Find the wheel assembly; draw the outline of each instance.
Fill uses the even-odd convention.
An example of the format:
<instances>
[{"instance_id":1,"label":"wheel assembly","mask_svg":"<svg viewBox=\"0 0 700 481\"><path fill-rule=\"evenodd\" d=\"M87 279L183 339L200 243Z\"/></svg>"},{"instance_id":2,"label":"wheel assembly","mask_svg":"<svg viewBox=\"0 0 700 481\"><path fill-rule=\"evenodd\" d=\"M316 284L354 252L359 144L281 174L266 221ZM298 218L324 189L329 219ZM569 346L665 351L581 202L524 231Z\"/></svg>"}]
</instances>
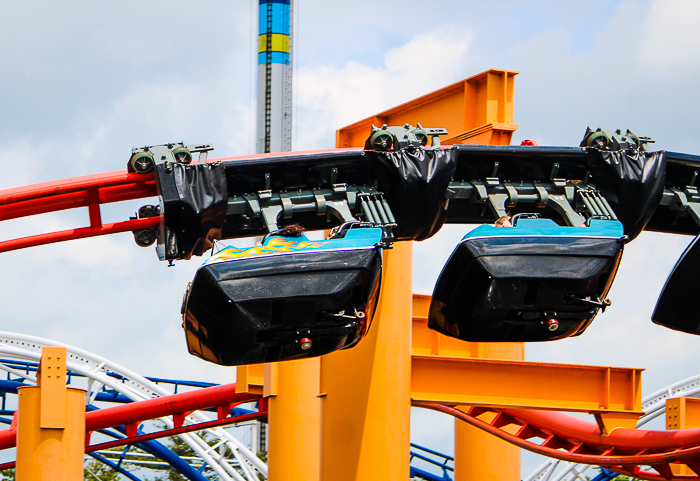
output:
<instances>
[{"instance_id":1,"label":"wheel assembly","mask_svg":"<svg viewBox=\"0 0 700 481\"><path fill-rule=\"evenodd\" d=\"M149 172L154 169L155 163L154 157L150 153L146 152L135 152L131 157L129 163L130 171L142 174Z\"/></svg>"}]
</instances>

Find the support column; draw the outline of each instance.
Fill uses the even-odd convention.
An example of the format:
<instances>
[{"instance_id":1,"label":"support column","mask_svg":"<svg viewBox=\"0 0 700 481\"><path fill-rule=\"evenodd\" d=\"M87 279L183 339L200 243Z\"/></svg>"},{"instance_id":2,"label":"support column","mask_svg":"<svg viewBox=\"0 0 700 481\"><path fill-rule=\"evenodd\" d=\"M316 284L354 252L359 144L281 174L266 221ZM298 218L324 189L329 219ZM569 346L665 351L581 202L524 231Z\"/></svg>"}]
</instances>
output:
<instances>
[{"instance_id":1,"label":"support column","mask_svg":"<svg viewBox=\"0 0 700 481\"><path fill-rule=\"evenodd\" d=\"M85 444L85 390L66 387L66 349L61 347L44 347L37 375L37 386L19 387L19 405L18 412L16 480L21 481L78 481L83 479L83 460Z\"/></svg>"},{"instance_id":2,"label":"support column","mask_svg":"<svg viewBox=\"0 0 700 481\"><path fill-rule=\"evenodd\" d=\"M455 420L455 474L454 481L517 481L521 480L520 467L520 449L496 437L470 425L462 421ZM477 350L479 357L495 359L523 360L523 353L524 349L522 343L479 343Z\"/></svg>"},{"instance_id":3,"label":"support column","mask_svg":"<svg viewBox=\"0 0 700 481\"><path fill-rule=\"evenodd\" d=\"M269 428L268 453L269 481L318 481L320 474L320 403L319 393L320 371L320 357L300 360L289 361L266 365L265 387L270 392L264 393L268 396Z\"/></svg>"},{"instance_id":4,"label":"support column","mask_svg":"<svg viewBox=\"0 0 700 481\"><path fill-rule=\"evenodd\" d=\"M666 429L671 430L690 429L700 427L700 399L687 397L666 399ZM674 475L692 475L696 473L688 466L681 464L669 464Z\"/></svg>"},{"instance_id":5,"label":"support column","mask_svg":"<svg viewBox=\"0 0 700 481\"><path fill-rule=\"evenodd\" d=\"M392 250L384 251L382 288L378 308L368 335L356 347L324 356L321 361L322 425L321 452L321 481L363 481L373 479L385 481L405 481L409 479L411 350L412 280L412 244L408 242L397 242Z\"/></svg>"}]
</instances>

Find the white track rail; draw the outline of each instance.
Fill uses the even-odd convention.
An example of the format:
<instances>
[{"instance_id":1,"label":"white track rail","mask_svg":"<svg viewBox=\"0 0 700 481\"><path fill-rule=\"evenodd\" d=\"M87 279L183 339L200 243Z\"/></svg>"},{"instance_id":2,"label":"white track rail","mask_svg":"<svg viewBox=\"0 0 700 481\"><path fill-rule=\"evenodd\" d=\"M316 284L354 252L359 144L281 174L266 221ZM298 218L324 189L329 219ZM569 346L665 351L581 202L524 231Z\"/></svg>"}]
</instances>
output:
<instances>
[{"instance_id":1,"label":"white track rail","mask_svg":"<svg viewBox=\"0 0 700 481\"><path fill-rule=\"evenodd\" d=\"M0 331L0 355L19 360L39 361L41 356L41 347L46 346L58 346L67 348L67 368L88 378L88 390L85 402L90 403L103 384L134 401L139 401L173 394L161 386L122 366L100 356L78 348L45 338L9 332ZM205 430L219 440L215 446L220 447L227 445L244 474L239 474L230 464L224 455L220 454L219 449L213 449L201 438L194 433L178 435L196 454L214 470L222 481L258 481L257 472L267 477L267 465L262 461L240 441L222 428L215 428ZM192 423L204 422L214 420L207 414L197 410L188 416L187 420ZM36 382L35 378L0 364L0 369L22 377L31 382ZM169 428L174 427L172 417L165 417L160 419ZM125 379L121 380L107 374L109 372L115 373Z\"/></svg>"},{"instance_id":2,"label":"white track rail","mask_svg":"<svg viewBox=\"0 0 700 481\"><path fill-rule=\"evenodd\" d=\"M636 427L639 428L652 420L665 413L665 404L667 399L681 397L700 397L700 374L670 385L647 396L642 399L642 409L644 413L640 418ZM551 459L546 461L522 481L585 481L586 477L581 474L592 466L564 462L557 460Z\"/></svg>"}]
</instances>

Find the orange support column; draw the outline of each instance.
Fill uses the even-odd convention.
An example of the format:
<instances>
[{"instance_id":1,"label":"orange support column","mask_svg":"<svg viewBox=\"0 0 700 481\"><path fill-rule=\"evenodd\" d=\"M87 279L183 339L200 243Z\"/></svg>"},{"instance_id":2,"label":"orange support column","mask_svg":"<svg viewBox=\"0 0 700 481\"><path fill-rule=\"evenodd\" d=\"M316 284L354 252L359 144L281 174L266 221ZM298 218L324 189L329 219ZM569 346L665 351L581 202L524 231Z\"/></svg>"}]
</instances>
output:
<instances>
[{"instance_id":1,"label":"orange support column","mask_svg":"<svg viewBox=\"0 0 700 481\"><path fill-rule=\"evenodd\" d=\"M19 400L17 434L17 449L16 480L21 481L77 481L83 479L83 462L85 442L85 390L66 387L66 349L61 347L44 347L37 375L37 386L19 388Z\"/></svg>"},{"instance_id":2,"label":"orange support column","mask_svg":"<svg viewBox=\"0 0 700 481\"><path fill-rule=\"evenodd\" d=\"M455 473L454 481L517 481L521 479L520 470L520 449L494 436L461 421L455 420ZM492 359L523 360L523 348L521 343L495 343L491 344L479 343L479 350L483 352L483 357Z\"/></svg>"},{"instance_id":3,"label":"orange support column","mask_svg":"<svg viewBox=\"0 0 700 481\"><path fill-rule=\"evenodd\" d=\"M330 354L321 359L322 426L321 451L321 480L326 481L363 481L367 480L406 481L409 477L411 349L411 316L412 310L411 287L412 244L408 242L399 242L390 250L384 252L382 289L378 309L367 337L354 348Z\"/></svg>"},{"instance_id":4,"label":"orange support column","mask_svg":"<svg viewBox=\"0 0 700 481\"><path fill-rule=\"evenodd\" d=\"M475 343L461 341L438 333L427 328L430 295L413 295L413 328L412 349L414 361L413 379L414 391L411 396L420 401L435 402L447 402L427 392L415 392L429 390L418 378L425 378L423 363L431 359L438 364L444 361L454 363L460 359L479 359L524 360L524 349L522 343ZM459 420L455 420L455 481L465 481L480 480L516 481L520 479L520 449ZM459 376L437 372L431 375L429 370L427 375L431 380L445 383L444 393L450 391L455 395L454 387L472 383ZM437 366L433 369L441 369Z\"/></svg>"},{"instance_id":5,"label":"orange support column","mask_svg":"<svg viewBox=\"0 0 700 481\"><path fill-rule=\"evenodd\" d=\"M380 310L368 337L350 351L331 354L321 360L321 392L327 394L322 403L322 480L358 480L362 479L405 480L409 473L409 405L411 378L411 249L399 242L393 251L387 252ZM492 69L337 130L336 147L363 146L372 125L400 125L419 122L426 127L442 127L449 131L445 144L457 143L507 145L517 127L513 122L513 99L515 71ZM467 429L459 423L456 430L456 480L477 479L497 479L506 481L519 479L519 450L485 434ZM419 329L419 350L429 355L507 359L522 359L522 345L489 345L461 343L452 339L437 339Z\"/></svg>"},{"instance_id":6,"label":"orange support column","mask_svg":"<svg viewBox=\"0 0 700 481\"><path fill-rule=\"evenodd\" d=\"M318 481L320 474L320 403L319 396L320 358L265 364L265 385L264 394L268 400L269 424L268 455L269 481Z\"/></svg>"}]
</instances>

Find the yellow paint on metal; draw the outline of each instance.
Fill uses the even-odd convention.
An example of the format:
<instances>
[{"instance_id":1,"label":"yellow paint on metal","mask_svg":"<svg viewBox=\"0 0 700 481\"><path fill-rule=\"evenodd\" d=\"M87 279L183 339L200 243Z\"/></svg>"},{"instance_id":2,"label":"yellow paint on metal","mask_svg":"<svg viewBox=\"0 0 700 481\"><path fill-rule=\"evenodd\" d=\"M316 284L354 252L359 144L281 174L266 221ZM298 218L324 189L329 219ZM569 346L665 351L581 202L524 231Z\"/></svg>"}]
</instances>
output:
<instances>
[{"instance_id":1,"label":"yellow paint on metal","mask_svg":"<svg viewBox=\"0 0 700 481\"><path fill-rule=\"evenodd\" d=\"M66 387L66 349L57 347L44 347L37 377L38 385L19 388L19 399L17 433L17 451L16 480L21 481L75 481L83 479L83 460L85 441L85 390Z\"/></svg>"},{"instance_id":2,"label":"yellow paint on metal","mask_svg":"<svg viewBox=\"0 0 700 481\"><path fill-rule=\"evenodd\" d=\"M641 369L525 362L487 359L452 358L414 355L412 359L412 373L411 396L415 401L451 404L494 406L501 407L589 412L617 412L638 413L641 409Z\"/></svg>"},{"instance_id":3,"label":"yellow paint on metal","mask_svg":"<svg viewBox=\"0 0 700 481\"><path fill-rule=\"evenodd\" d=\"M513 105L514 78L519 72L499 69L491 69L398 106L367 118L338 130L336 138L336 147L363 146L373 124L379 127L383 124L394 125L415 124L419 121L425 127L446 128L450 134L442 138L442 144L465 143L476 144L509 145L514 130L518 127L514 122Z\"/></svg>"},{"instance_id":4,"label":"yellow paint on metal","mask_svg":"<svg viewBox=\"0 0 700 481\"><path fill-rule=\"evenodd\" d=\"M269 481L318 481L320 477L320 407L321 401L319 397L320 358L307 359L270 364L265 381L267 393L269 384L268 404L269 434L268 451Z\"/></svg>"},{"instance_id":5,"label":"yellow paint on metal","mask_svg":"<svg viewBox=\"0 0 700 481\"><path fill-rule=\"evenodd\" d=\"M427 328L428 314L431 296L413 294L413 303L412 340L412 354L422 356L477 357L479 357L479 344L466 342L444 335Z\"/></svg>"},{"instance_id":6,"label":"yellow paint on metal","mask_svg":"<svg viewBox=\"0 0 700 481\"><path fill-rule=\"evenodd\" d=\"M273 52L280 52L289 53L290 51L289 35L281 34L271 34L272 38L272 42L271 46ZM258 53L265 53L267 49L267 34L259 35L259 48Z\"/></svg>"},{"instance_id":7,"label":"yellow paint on metal","mask_svg":"<svg viewBox=\"0 0 700 481\"><path fill-rule=\"evenodd\" d=\"M470 144L503 145L509 145L512 137L512 133L517 129L517 125L497 123L489 123L468 131L456 136L445 139L445 144Z\"/></svg>"},{"instance_id":8,"label":"yellow paint on metal","mask_svg":"<svg viewBox=\"0 0 700 481\"><path fill-rule=\"evenodd\" d=\"M411 242L400 242L384 254L382 289L377 312L368 335L356 347L324 356L321 361L322 424L321 449L321 481L364 481L368 480L403 481L409 479L411 342L411 280L412 246Z\"/></svg>"}]
</instances>

